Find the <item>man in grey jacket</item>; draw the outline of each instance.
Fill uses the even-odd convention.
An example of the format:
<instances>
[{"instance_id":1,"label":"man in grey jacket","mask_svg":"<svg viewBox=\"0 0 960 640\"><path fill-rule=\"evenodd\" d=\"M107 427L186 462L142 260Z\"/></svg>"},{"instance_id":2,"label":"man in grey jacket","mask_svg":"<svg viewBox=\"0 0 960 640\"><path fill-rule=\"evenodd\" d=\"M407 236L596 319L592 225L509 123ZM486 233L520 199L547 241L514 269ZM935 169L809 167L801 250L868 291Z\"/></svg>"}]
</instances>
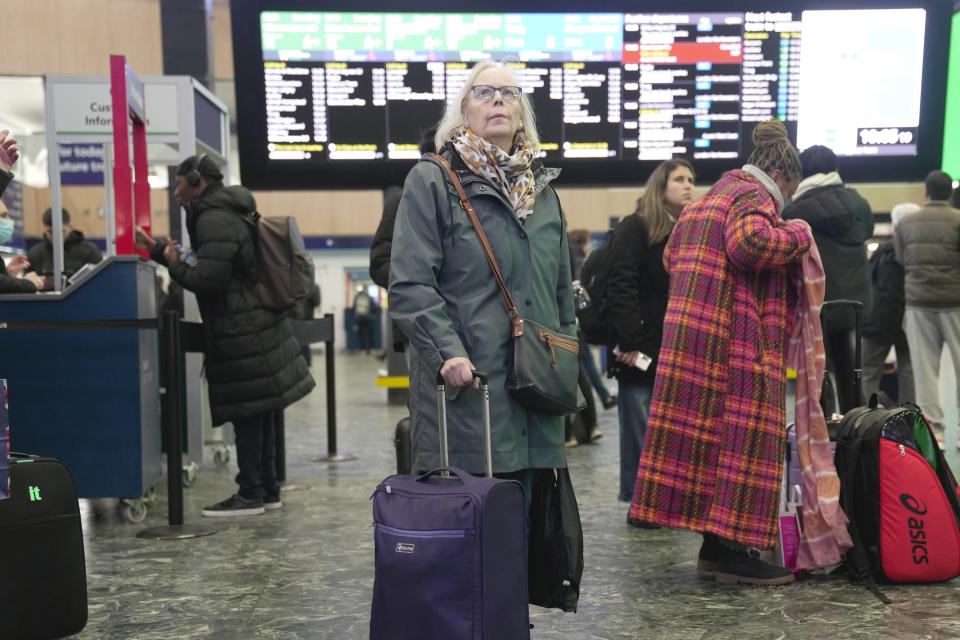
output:
<instances>
[{"instance_id":1,"label":"man in grey jacket","mask_svg":"<svg viewBox=\"0 0 960 640\"><path fill-rule=\"evenodd\" d=\"M905 269L905 308L904 325L912 360L917 402L932 425L942 448L945 428L944 414L940 406L938 384L941 355L945 343L950 350L957 377L960 383L960 211L948 205L953 183L950 176L941 171L933 171L925 178L927 201L922 209L904 216L899 222L894 239L896 257Z\"/></svg>"}]
</instances>

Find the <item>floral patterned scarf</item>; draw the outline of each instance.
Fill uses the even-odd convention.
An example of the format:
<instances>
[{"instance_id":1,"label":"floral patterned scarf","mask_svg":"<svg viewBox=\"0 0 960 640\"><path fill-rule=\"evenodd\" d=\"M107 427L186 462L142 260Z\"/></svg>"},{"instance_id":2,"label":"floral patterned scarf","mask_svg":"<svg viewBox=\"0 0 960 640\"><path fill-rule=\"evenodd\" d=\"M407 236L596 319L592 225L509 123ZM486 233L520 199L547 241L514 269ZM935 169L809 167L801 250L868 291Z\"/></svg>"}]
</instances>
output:
<instances>
[{"instance_id":1,"label":"floral patterned scarf","mask_svg":"<svg viewBox=\"0 0 960 640\"><path fill-rule=\"evenodd\" d=\"M518 218L522 221L533 212L536 194L532 164L534 152L522 136L511 155L475 134L470 128L465 127L453 133L452 140L454 147L470 170L498 187L511 203Z\"/></svg>"}]
</instances>

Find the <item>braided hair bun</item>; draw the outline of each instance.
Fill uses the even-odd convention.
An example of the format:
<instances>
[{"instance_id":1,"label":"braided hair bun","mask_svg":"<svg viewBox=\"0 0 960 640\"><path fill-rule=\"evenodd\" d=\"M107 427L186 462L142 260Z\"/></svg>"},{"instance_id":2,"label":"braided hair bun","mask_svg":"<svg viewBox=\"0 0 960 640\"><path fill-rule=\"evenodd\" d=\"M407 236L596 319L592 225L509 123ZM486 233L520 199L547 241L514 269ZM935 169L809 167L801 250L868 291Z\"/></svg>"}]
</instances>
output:
<instances>
[{"instance_id":1,"label":"braided hair bun","mask_svg":"<svg viewBox=\"0 0 960 640\"><path fill-rule=\"evenodd\" d=\"M754 129L752 135L753 142L755 147L766 147L781 144L789 144L789 140L786 128L780 120L776 119L772 119L758 124Z\"/></svg>"},{"instance_id":2,"label":"braided hair bun","mask_svg":"<svg viewBox=\"0 0 960 640\"><path fill-rule=\"evenodd\" d=\"M755 125L752 135L754 148L748 159L748 163L756 166L769 175L776 170L780 171L786 179L799 181L802 177L802 168L798 153L790 141L785 126L780 120L772 119Z\"/></svg>"}]
</instances>

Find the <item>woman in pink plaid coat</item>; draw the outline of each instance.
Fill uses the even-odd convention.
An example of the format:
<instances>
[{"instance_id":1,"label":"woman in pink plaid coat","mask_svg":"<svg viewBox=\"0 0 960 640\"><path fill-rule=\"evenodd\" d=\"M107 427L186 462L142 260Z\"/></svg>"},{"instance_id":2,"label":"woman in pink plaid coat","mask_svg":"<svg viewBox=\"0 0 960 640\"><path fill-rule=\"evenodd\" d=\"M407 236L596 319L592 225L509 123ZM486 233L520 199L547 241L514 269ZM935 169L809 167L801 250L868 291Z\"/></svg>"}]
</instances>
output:
<instances>
[{"instance_id":1,"label":"woman in pink plaid coat","mask_svg":"<svg viewBox=\"0 0 960 640\"><path fill-rule=\"evenodd\" d=\"M792 269L813 242L809 226L800 220L784 222L779 213L801 179L801 164L781 122L774 120L758 125L753 134L755 149L743 169L726 173L703 198L687 206L679 218L663 259L670 276L670 294L647 434L629 517L642 522L689 529L705 534L697 569L714 574L719 583L784 584L794 579L790 571L761 561L752 547L772 548L778 536L778 509L785 443L786 358L794 300L790 300Z\"/></svg>"}]
</instances>

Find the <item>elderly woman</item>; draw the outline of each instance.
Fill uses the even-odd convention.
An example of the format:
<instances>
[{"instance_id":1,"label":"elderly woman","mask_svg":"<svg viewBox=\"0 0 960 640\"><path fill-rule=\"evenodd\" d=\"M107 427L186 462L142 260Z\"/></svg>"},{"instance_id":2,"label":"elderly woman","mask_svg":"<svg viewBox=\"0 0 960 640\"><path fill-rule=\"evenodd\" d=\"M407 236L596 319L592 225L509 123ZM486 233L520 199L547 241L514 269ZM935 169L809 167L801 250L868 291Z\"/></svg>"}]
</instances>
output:
<instances>
[{"instance_id":1,"label":"elderly woman","mask_svg":"<svg viewBox=\"0 0 960 640\"><path fill-rule=\"evenodd\" d=\"M478 474L485 471L481 395L461 388L473 385L472 369L490 373L493 470L499 476L521 480L529 503L534 468L565 468L563 417L532 412L509 395L507 377L510 354L511 326L504 303L480 243L453 185L439 164L425 156L408 174L397 216L390 269L390 314L412 343L410 390L414 470L423 471L440 466L436 389L437 372L453 390L447 395L450 464ZM508 288L523 317L568 335L575 334L569 251L557 193L548 185L560 171L543 167L536 159L540 144L531 105L511 72L495 62L479 62L439 125L435 140L438 153L452 165L486 232Z\"/></svg>"},{"instance_id":2,"label":"elderly woman","mask_svg":"<svg viewBox=\"0 0 960 640\"><path fill-rule=\"evenodd\" d=\"M704 197L684 208L664 252L664 264L670 276L669 293L652 401L630 518L644 522L702 532L705 540L699 555L699 569L714 574L718 582L766 585L783 584L794 580L790 570L764 563L748 547L773 548L779 531L778 508L783 469L787 355L791 313L796 310L796 295L790 300L790 271L809 249L813 238L808 224L800 220L783 221L779 213L801 179L801 163L781 122L774 120L759 124L753 134L755 148L744 168L726 173Z\"/></svg>"}]
</instances>

